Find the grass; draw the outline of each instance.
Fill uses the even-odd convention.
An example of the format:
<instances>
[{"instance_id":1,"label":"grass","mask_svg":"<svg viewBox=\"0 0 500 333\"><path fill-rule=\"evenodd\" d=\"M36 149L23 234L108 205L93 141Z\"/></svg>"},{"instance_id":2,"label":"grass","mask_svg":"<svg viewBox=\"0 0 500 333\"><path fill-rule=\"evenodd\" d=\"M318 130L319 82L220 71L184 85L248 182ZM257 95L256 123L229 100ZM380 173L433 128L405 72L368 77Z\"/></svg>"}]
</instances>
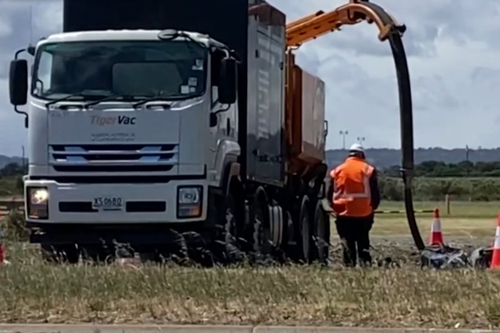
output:
<instances>
[{"instance_id":1,"label":"grass","mask_svg":"<svg viewBox=\"0 0 500 333\"><path fill-rule=\"evenodd\" d=\"M415 210L426 210L438 208L440 211L442 226L444 235L459 236L471 236L475 237L488 236L494 237L498 211L500 208L500 202L457 202L451 202L450 209L450 214L447 214L446 206L444 202L415 202L414 205ZM406 216L403 212L399 214L377 214L372 234L377 235L398 235L409 234ZM421 233L427 235L431 227L433 217L433 213L416 213L416 217ZM383 202L379 210L385 211L394 210L404 210L404 204L397 202Z\"/></svg>"},{"instance_id":2,"label":"grass","mask_svg":"<svg viewBox=\"0 0 500 333\"><path fill-rule=\"evenodd\" d=\"M190 324L255 324L402 327L441 327L500 328L500 273L468 269L444 271L433 271L417 267L418 258L408 246L394 242L388 245L374 244L379 252L373 252L376 260L390 254L402 268L343 269L340 265L340 250L337 244L332 250L333 264L331 268L290 266L277 268L269 267L253 268L249 267L208 269L150 266L135 267L78 265L74 266L54 266L43 264L33 246L17 243L8 244L7 253L11 264L0 268L0 322L31 323L115 323ZM494 237L496 203L486 204L452 203L452 216L443 216L443 230L446 237L453 234L476 233ZM408 228L402 214L377 216L372 235L395 235L408 234ZM421 214L418 218L423 236L427 235L433 215ZM388 210L399 209L396 203L385 203L381 209ZM433 208L435 203L416 203L422 209Z\"/></svg>"},{"instance_id":3,"label":"grass","mask_svg":"<svg viewBox=\"0 0 500 333\"><path fill-rule=\"evenodd\" d=\"M414 201L414 210L433 210L435 207L439 209L441 217L468 218L479 218L496 219L500 210L500 202L496 201L486 202L476 201L450 201L450 213L449 215L444 201ZM379 210L404 210L404 202L392 202L382 201ZM417 213L421 216L432 216L432 213L423 214ZM392 216L396 216L398 215L384 214L384 217L388 218Z\"/></svg>"},{"instance_id":4,"label":"grass","mask_svg":"<svg viewBox=\"0 0 500 333\"><path fill-rule=\"evenodd\" d=\"M487 237L489 236L493 239L497 222L496 219L458 218L441 218L442 231L445 236L459 236L482 237ZM409 228L406 218L381 218L377 217L372 230L372 235L385 236L399 236L409 234ZM426 237L430 231L432 222L433 221L432 216L417 216L417 222L421 233Z\"/></svg>"},{"instance_id":5,"label":"grass","mask_svg":"<svg viewBox=\"0 0 500 333\"><path fill-rule=\"evenodd\" d=\"M441 271L419 270L410 262L402 269L346 269L336 266L332 269L309 267L214 269L207 270L192 268L146 266L139 268L80 266L51 266L42 264L30 250L22 249L20 245L11 245L12 264L0 269L0 305L0 322L72 323L77 322L122 323L259 324L285 324L398 327L452 327L456 326L483 328L500 325L500 274L467 270Z\"/></svg>"}]
</instances>

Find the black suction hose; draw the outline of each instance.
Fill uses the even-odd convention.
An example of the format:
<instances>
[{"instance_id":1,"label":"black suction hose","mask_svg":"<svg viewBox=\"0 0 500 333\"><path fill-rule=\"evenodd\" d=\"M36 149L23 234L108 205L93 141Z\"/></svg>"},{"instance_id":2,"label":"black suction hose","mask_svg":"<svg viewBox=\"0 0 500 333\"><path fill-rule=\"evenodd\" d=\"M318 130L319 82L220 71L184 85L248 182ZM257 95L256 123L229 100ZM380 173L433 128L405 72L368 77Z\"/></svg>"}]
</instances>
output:
<instances>
[{"instance_id":1,"label":"black suction hose","mask_svg":"<svg viewBox=\"0 0 500 333\"><path fill-rule=\"evenodd\" d=\"M382 21L385 26L391 26L391 30L388 31L387 38L389 40L395 64L398 83L400 115L402 161L401 173L404 186L404 195L406 215L411 234L415 244L419 250L423 250L425 246L417 225L414 211L412 193L412 182L414 175L414 152L412 102L410 78L405 50L401 37L406 28L403 26L399 26L385 10L379 6L366 0L364 1L360 0L356 1L352 1L368 8Z\"/></svg>"},{"instance_id":2,"label":"black suction hose","mask_svg":"<svg viewBox=\"0 0 500 333\"><path fill-rule=\"evenodd\" d=\"M400 111L401 142L402 156L402 164L401 173L404 185L404 197L407 220L415 245L419 250L423 250L425 246L417 225L414 211L412 193L412 182L414 175L414 152L413 129L412 101L410 79L406 56L400 33L391 33L389 39L395 64L398 84Z\"/></svg>"}]
</instances>

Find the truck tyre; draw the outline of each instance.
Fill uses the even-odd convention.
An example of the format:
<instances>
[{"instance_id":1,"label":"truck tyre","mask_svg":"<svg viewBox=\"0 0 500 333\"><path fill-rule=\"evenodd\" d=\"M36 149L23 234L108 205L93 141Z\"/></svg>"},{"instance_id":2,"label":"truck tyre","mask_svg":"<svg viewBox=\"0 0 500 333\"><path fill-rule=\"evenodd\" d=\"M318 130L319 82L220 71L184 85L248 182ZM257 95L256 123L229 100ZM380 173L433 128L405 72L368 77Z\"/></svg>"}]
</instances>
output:
<instances>
[{"instance_id":1,"label":"truck tyre","mask_svg":"<svg viewBox=\"0 0 500 333\"><path fill-rule=\"evenodd\" d=\"M251 213L251 219L253 222L253 250L258 259L266 259L273 255L273 245L271 241L271 232L269 214L269 207L264 198L262 192L257 191L252 202Z\"/></svg>"},{"instance_id":2,"label":"truck tyre","mask_svg":"<svg viewBox=\"0 0 500 333\"><path fill-rule=\"evenodd\" d=\"M304 196L301 202L299 215L298 226L299 227L297 236L297 250L298 260L304 263L310 263L312 258L313 258L311 248L312 250L312 242L310 205L310 201L308 196Z\"/></svg>"},{"instance_id":3,"label":"truck tyre","mask_svg":"<svg viewBox=\"0 0 500 333\"><path fill-rule=\"evenodd\" d=\"M74 264L78 263L79 257L79 252L75 244L54 245L49 243L41 243L41 252L42 258L45 262L50 263L69 263Z\"/></svg>"},{"instance_id":4,"label":"truck tyre","mask_svg":"<svg viewBox=\"0 0 500 333\"><path fill-rule=\"evenodd\" d=\"M110 263L113 257L113 253L102 246L98 245L91 245L87 246L83 246L81 250L82 258L84 261L88 261L101 264Z\"/></svg>"},{"instance_id":5,"label":"truck tyre","mask_svg":"<svg viewBox=\"0 0 500 333\"><path fill-rule=\"evenodd\" d=\"M243 260L243 254L240 249L238 239L239 236L237 227L238 219L238 212L237 212L235 199L233 193L229 192L227 195L221 198L217 198L216 202L216 207L210 207L215 210L216 221L215 224L215 230L214 245L217 258L225 264L233 264Z\"/></svg>"},{"instance_id":6,"label":"truck tyre","mask_svg":"<svg viewBox=\"0 0 500 333\"><path fill-rule=\"evenodd\" d=\"M313 237L314 259L318 260L318 262L322 264L326 264L329 256L330 230L330 220L328 215L323 209L322 203L318 200L315 205L313 225Z\"/></svg>"},{"instance_id":7,"label":"truck tyre","mask_svg":"<svg viewBox=\"0 0 500 333\"><path fill-rule=\"evenodd\" d=\"M199 232L185 232L181 235L184 237L187 247L189 259L205 268L212 268L215 264L212 252L211 252L205 239Z\"/></svg>"},{"instance_id":8,"label":"truck tyre","mask_svg":"<svg viewBox=\"0 0 500 333\"><path fill-rule=\"evenodd\" d=\"M166 239L168 239L168 243L155 246L155 252L154 261L160 264L164 264L170 262L183 266L188 264L190 260L189 256L189 252L186 240L182 234L178 231L174 229L166 229Z\"/></svg>"}]
</instances>

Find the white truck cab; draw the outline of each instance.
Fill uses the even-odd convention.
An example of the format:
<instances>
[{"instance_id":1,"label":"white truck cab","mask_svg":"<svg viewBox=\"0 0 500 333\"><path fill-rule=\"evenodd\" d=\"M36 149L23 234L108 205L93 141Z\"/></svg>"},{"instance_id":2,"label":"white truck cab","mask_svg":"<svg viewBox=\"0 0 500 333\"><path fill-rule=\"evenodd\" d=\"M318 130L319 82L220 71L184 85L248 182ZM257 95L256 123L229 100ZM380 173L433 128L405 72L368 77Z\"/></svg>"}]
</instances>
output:
<instances>
[{"instance_id":1,"label":"white truck cab","mask_svg":"<svg viewBox=\"0 0 500 333\"><path fill-rule=\"evenodd\" d=\"M11 65L11 103L17 107L28 104L29 174L25 178L26 220L32 230L42 230L43 236L32 236L32 242L52 245L86 242L86 238L67 240L58 231L72 227L115 225L173 224L199 222L207 219L208 187L222 187L222 175L226 160L235 160L241 151L237 142L236 62L224 45L202 34L171 30L109 30L55 34L39 42L33 52L34 60L29 87L27 60L15 59ZM52 240L48 235L59 235Z\"/></svg>"}]
</instances>

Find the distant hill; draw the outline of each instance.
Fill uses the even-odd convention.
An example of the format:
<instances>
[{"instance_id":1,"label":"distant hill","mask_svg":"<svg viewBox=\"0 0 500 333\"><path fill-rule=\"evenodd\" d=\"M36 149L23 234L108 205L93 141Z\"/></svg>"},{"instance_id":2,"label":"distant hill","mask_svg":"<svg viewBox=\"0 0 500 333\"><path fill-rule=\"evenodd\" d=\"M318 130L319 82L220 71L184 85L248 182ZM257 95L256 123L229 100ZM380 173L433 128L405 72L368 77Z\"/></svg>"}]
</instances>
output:
<instances>
[{"instance_id":1,"label":"distant hill","mask_svg":"<svg viewBox=\"0 0 500 333\"><path fill-rule=\"evenodd\" d=\"M457 163L466 160L466 149L419 148L415 150L415 163L420 163L426 161L439 161L447 163ZM381 148L379 149L366 149L367 159L374 165L381 169L401 164L401 150ZM472 162L489 162L500 161L500 148L492 149L469 150L469 160ZM339 164L344 160L348 153L346 150L339 149L327 150L327 159L328 165L332 167ZM22 157L9 157L4 155L0 155L0 169L10 162L22 163Z\"/></svg>"},{"instance_id":2,"label":"distant hill","mask_svg":"<svg viewBox=\"0 0 500 333\"><path fill-rule=\"evenodd\" d=\"M458 163L466 160L466 149L419 148L415 150L414 158L416 164L426 161L438 161L448 163ZM380 149L366 149L367 159L378 168L381 169L397 165L401 165L401 150L382 148ZM477 150L469 149L468 155L471 162L491 162L500 161L500 148L494 149L483 149ZM346 150L338 149L327 151L327 159L328 165L332 167L339 164L344 160L348 153Z\"/></svg>"}]
</instances>

